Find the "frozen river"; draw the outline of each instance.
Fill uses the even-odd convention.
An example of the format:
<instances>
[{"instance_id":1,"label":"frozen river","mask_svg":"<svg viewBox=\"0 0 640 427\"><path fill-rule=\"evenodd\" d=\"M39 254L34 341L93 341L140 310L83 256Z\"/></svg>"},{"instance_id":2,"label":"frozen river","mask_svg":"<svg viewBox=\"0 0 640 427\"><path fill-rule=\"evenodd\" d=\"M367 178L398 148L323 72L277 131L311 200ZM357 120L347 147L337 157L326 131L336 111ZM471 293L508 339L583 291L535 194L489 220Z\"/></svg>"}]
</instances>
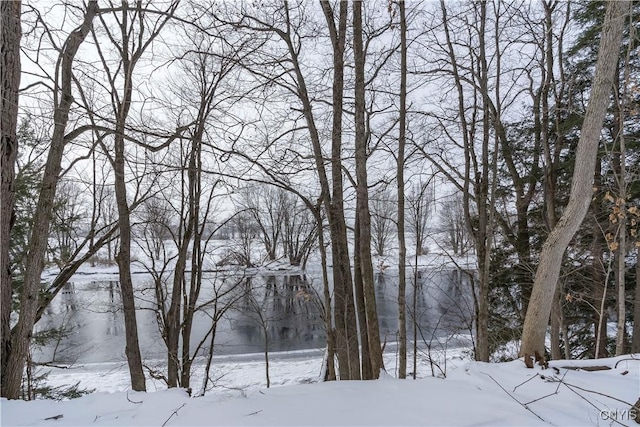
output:
<instances>
[{"instance_id":1,"label":"frozen river","mask_svg":"<svg viewBox=\"0 0 640 427\"><path fill-rule=\"evenodd\" d=\"M218 275L207 275L199 302L211 301L215 293L226 286L237 286L242 295L217 323L214 351L216 355L238 355L264 352L266 342L270 352L292 351L324 348L326 335L320 300L321 282L319 275L279 274L267 273L246 277L234 276L223 279ZM33 349L36 361L62 364L119 362L124 360L125 336L119 284L116 280L101 280L89 281L85 279L68 283L52 303L35 329L40 331L63 327L62 332L53 334L45 346ZM419 341L426 341L460 332L468 332L472 309L469 284L459 272L451 270L437 271L422 270L418 275L415 305L415 317L419 333ZM160 334L151 279L148 275L139 274L134 276L138 309L137 316L141 350L144 360L166 358L166 348ZM376 274L375 285L381 337L384 342L394 343L398 338L397 301L397 275L388 272ZM201 354L208 353L214 306L206 303L196 315L192 336L192 349L204 339ZM408 277L407 296L408 312L407 321L411 334L413 319L413 300L414 278Z\"/></svg>"}]
</instances>

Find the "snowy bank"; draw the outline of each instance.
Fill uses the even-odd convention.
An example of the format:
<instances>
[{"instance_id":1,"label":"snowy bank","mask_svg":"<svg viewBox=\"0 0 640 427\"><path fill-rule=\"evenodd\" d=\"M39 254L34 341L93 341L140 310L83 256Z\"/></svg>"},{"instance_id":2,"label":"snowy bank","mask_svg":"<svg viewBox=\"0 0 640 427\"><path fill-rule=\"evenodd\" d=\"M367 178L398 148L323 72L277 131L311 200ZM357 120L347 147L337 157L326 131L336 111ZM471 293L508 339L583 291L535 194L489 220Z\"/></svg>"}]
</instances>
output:
<instances>
[{"instance_id":1,"label":"snowy bank","mask_svg":"<svg viewBox=\"0 0 640 427\"><path fill-rule=\"evenodd\" d=\"M214 394L191 399L185 391L176 389L147 393L96 393L71 401L1 401L2 426L109 426L282 425L489 425L493 426L550 425L572 426L637 425L631 418L630 407L640 396L640 355L592 361L553 361L549 369L526 369L522 361L493 364L471 362L451 372L446 379L428 378L417 380L397 380L385 374L379 381L353 381L292 385L252 391L233 397ZM589 371L574 368L589 365L608 366L609 370Z\"/></svg>"}]
</instances>

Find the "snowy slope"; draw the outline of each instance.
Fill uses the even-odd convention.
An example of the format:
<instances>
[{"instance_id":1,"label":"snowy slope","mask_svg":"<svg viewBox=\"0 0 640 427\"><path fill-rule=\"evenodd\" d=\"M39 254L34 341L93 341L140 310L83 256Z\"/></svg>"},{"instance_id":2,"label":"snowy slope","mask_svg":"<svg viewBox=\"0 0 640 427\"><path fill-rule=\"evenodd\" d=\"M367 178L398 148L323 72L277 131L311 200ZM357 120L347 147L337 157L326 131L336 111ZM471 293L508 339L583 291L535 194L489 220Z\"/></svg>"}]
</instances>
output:
<instances>
[{"instance_id":1,"label":"snowy slope","mask_svg":"<svg viewBox=\"0 0 640 427\"><path fill-rule=\"evenodd\" d=\"M398 380L386 375L378 381L351 381L294 385L251 391L234 396L215 394L190 399L185 391L176 389L146 393L97 393L74 400L62 402L44 401L1 401L2 425L98 426L258 425L489 425L493 426L544 425L578 426L637 425L629 418L628 409L640 396L640 355L615 358L581 362L554 361L549 369L526 369L522 361L494 364L471 362L450 372L447 379L429 378L418 380ZM563 366L584 366L589 365L608 365L611 370L593 372L567 369ZM59 415L63 417L56 419L45 419Z\"/></svg>"}]
</instances>

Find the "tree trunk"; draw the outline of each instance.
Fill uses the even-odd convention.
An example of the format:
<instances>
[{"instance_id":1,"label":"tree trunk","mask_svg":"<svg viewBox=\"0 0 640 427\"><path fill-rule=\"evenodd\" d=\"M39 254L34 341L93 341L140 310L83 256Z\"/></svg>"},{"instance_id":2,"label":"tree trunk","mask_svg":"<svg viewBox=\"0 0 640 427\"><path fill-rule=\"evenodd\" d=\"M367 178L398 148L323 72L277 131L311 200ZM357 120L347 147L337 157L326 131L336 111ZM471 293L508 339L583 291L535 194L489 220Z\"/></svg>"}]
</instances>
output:
<instances>
[{"instance_id":1,"label":"tree trunk","mask_svg":"<svg viewBox=\"0 0 640 427\"><path fill-rule=\"evenodd\" d=\"M193 195L196 182L196 142L191 140L188 153L189 159L186 174L186 181L187 195L183 191L181 204L183 212L186 212L186 218L182 217L180 221L181 232L179 234L178 251L173 280L170 305L167 313L165 329L167 333L167 384L169 388L178 386L179 366L179 346L181 327L182 297L186 281L186 268L190 242L195 228L194 219ZM184 183L185 176L183 172L182 178ZM180 187L185 188L184 184Z\"/></svg>"},{"instance_id":2,"label":"tree trunk","mask_svg":"<svg viewBox=\"0 0 640 427\"><path fill-rule=\"evenodd\" d=\"M191 367L195 354L191 356L191 335L197 300L200 294L202 280L204 257L201 246L203 229L200 225L200 199L202 195L202 161L201 157L202 135L203 128L200 128L192 143L192 150L195 151L192 177L193 181L190 191L190 218L193 230L193 241L191 251L191 272L188 293L185 289L182 328L182 367L180 387L190 389ZM208 218L205 212L204 221Z\"/></svg>"},{"instance_id":3,"label":"tree trunk","mask_svg":"<svg viewBox=\"0 0 640 427\"><path fill-rule=\"evenodd\" d=\"M556 166L551 155L551 151L549 133L547 123L549 123L549 110L548 99L550 88L552 81L553 66L552 55L553 41L548 39L552 36L550 24L551 17L549 8L545 5L546 12L545 19L547 23L547 51L546 55L547 59L546 80L541 98L542 110L542 124L540 125L544 149L545 159L544 197L545 217L549 230L553 229L557 223L556 206ZM551 331L550 335L551 355L551 359L558 360L562 358L562 354L560 346L560 338L562 311L562 301L561 288L557 286L552 306L551 317ZM522 306L527 310L531 292L531 287Z\"/></svg>"},{"instance_id":4,"label":"tree trunk","mask_svg":"<svg viewBox=\"0 0 640 427\"><path fill-rule=\"evenodd\" d=\"M118 132L115 139L115 149L114 166L116 202L118 207L118 219L120 239L119 251L115 258L118 265L123 309L126 342L125 351L129 368L132 387L133 391L146 391L145 379L139 347L134 293L131 272L131 249L130 213L128 204L125 179L124 140L124 122L118 124Z\"/></svg>"},{"instance_id":5,"label":"tree trunk","mask_svg":"<svg viewBox=\"0 0 640 427\"><path fill-rule=\"evenodd\" d=\"M406 125L407 71L407 28L405 2L400 0L399 5L400 33L400 58L399 132L396 175L398 204L397 209L397 232L399 249L398 254L398 301L399 323L399 359L398 376L402 379L406 378L407 352L406 300L406 249L405 226L405 194L404 171L405 163Z\"/></svg>"},{"instance_id":6,"label":"tree trunk","mask_svg":"<svg viewBox=\"0 0 640 427\"><path fill-rule=\"evenodd\" d=\"M526 358L533 356L537 352L543 356L545 349L545 338L547 326L559 275L563 255L570 241L580 226L588 210L592 196L592 183L603 120L608 106L624 23L624 15L629 9L630 1L608 1L592 90L577 148L575 165L569 202L562 216L544 243L535 277L531 299L527 312L524 325L520 355Z\"/></svg>"},{"instance_id":7,"label":"tree trunk","mask_svg":"<svg viewBox=\"0 0 640 427\"><path fill-rule=\"evenodd\" d=\"M617 267L616 271L617 299L617 322L616 345L615 356L625 355L626 331L625 325L626 321L626 288L625 284L626 260L626 215L624 190L622 190L619 199L621 202L620 204L621 216L619 228L619 245L617 251ZM624 188L624 181L620 180L621 189ZM624 176L624 166L622 166L622 176Z\"/></svg>"},{"instance_id":8,"label":"tree trunk","mask_svg":"<svg viewBox=\"0 0 640 427\"><path fill-rule=\"evenodd\" d=\"M616 281L618 293L617 294L617 323L616 346L616 356L625 354L626 322L626 282L625 278L626 268L627 234L627 223L626 160L626 148L624 131L624 121L626 105L623 93L622 100L617 99L616 108L614 115L614 131L618 138L619 146L617 181L618 189L618 196L615 205L620 209L617 215L619 226L619 242L617 250L617 262ZM619 76L619 67L615 74L616 88L620 87ZM628 63L626 69L628 73Z\"/></svg>"},{"instance_id":9,"label":"tree trunk","mask_svg":"<svg viewBox=\"0 0 640 427\"><path fill-rule=\"evenodd\" d=\"M266 384L266 388L270 388L269 359L269 339L267 326L266 319L262 323L265 342L264 349L265 371Z\"/></svg>"},{"instance_id":10,"label":"tree trunk","mask_svg":"<svg viewBox=\"0 0 640 427\"><path fill-rule=\"evenodd\" d=\"M562 359L562 353L560 345L561 317L562 304L561 297L561 286L557 286L553 299L550 318L551 328L550 334L551 358L553 360L557 360Z\"/></svg>"},{"instance_id":11,"label":"tree trunk","mask_svg":"<svg viewBox=\"0 0 640 427\"><path fill-rule=\"evenodd\" d=\"M594 353L595 359L607 356L606 348L607 344L606 325L607 321L605 299L605 293L607 282L607 277L604 267L604 249L606 242L598 221L604 216L602 209L602 205L599 201L591 205L593 216L592 232L593 236L593 241L591 245L592 260L591 265L592 288L594 305L595 309L593 315L595 348ZM599 157L596 161L594 180L594 192L600 195L602 185L601 160Z\"/></svg>"},{"instance_id":12,"label":"tree trunk","mask_svg":"<svg viewBox=\"0 0 640 427\"><path fill-rule=\"evenodd\" d=\"M490 357L489 332L489 306L490 264L491 247L493 224L493 212L492 205L495 186L497 158L497 149L493 153L491 163L489 146L490 138L490 120L491 116L488 79L489 73L486 52L485 36L487 20L486 3L482 2L478 4L480 17L479 42L479 68L478 76L482 101L483 112L482 117L482 140L481 173L476 172L474 192L477 198L476 202L478 207L478 226L476 232L476 244L478 257L479 281L477 323L477 349L476 360L488 362ZM491 191L489 187L490 174L493 175Z\"/></svg>"},{"instance_id":13,"label":"tree trunk","mask_svg":"<svg viewBox=\"0 0 640 427\"><path fill-rule=\"evenodd\" d=\"M356 209L359 222L360 238L360 265L364 294L369 353L372 374L370 378L362 377L364 379L378 379L383 365L375 292L372 259L371 254L371 217L369 208L367 162L367 136L365 124L365 83L364 68L366 60L363 43L362 16L362 1L353 1L353 29L355 88L355 161L357 185L356 190L357 196Z\"/></svg>"},{"instance_id":14,"label":"tree trunk","mask_svg":"<svg viewBox=\"0 0 640 427\"><path fill-rule=\"evenodd\" d=\"M361 353L361 369L362 379L370 379L373 374L369 349L369 342L367 328L367 322L365 305L364 286L362 275L362 269L361 252L362 250L360 221L358 215L356 215L354 225L354 291L359 330Z\"/></svg>"},{"instance_id":15,"label":"tree trunk","mask_svg":"<svg viewBox=\"0 0 640 427\"><path fill-rule=\"evenodd\" d=\"M98 10L97 1L90 1L82 24L69 35L61 54L59 92L55 92L54 128L44 173L42 186L33 220L33 226L26 263L26 271L21 298L20 319L12 331L11 342L11 351L8 356L6 372L2 382L5 387L6 397L12 399L19 398L21 382L38 306L41 276L44 265L44 258L47 247L53 203L61 169L61 163L66 142L65 137L65 129L68 122L70 109L73 102L72 89L72 66L77 51L91 29L93 20Z\"/></svg>"},{"instance_id":16,"label":"tree trunk","mask_svg":"<svg viewBox=\"0 0 640 427\"><path fill-rule=\"evenodd\" d=\"M133 69L135 62L130 58L129 47L128 11L124 2L125 7L122 13L122 19L120 26L122 37L122 62L124 73L124 86L122 100L117 102L116 115L116 132L114 140L115 155L114 160L114 177L116 204L117 204L120 243L116 261L118 265L123 308L125 332L125 352L129 368L132 390L137 391L146 391L146 383L139 346L134 292L131 274L131 234L130 209L128 205L125 169L125 144L126 122L131 104L133 88Z\"/></svg>"},{"instance_id":17,"label":"tree trunk","mask_svg":"<svg viewBox=\"0 0 640 427\"><path fill-rule=\"evenodd\" d=\"M13 211L15 196L14 191L15 167L18 151L17 126L19 90L21 69L20 56L21 22L21 1L1 1L0 6L0 14L1 18L0 33L2 49L0 60L0 78L2 82L2 107L0 127L1 133L1 146L0 171L1 175L0 200L0 275L0 316L1 338L0 352L1 364L0 377L7 379L7 370L8 356L11 351L11 330L10 319L12 308L12 282L9 250ZM0 396L6 397L6 381L2 381L1 386Z\"/></svg>"},{"instance_id":18,"label":"tree trunk","mask_svg":"<svg viewBox=\"0 0 640 427\"><path fill-rule=\"evenodd\" d=\"M636 279L635 284L634 305L633 328L631 348L631 353L640 353L640 245L637 245L636 256L636 260L635 275Z\"/></svg>"},{"instance_id":19,"label":"tree trunk","mask_svg":"<svg viewBox=\"0 0 640 427\"><path fill-rule=\"evenodd\" d=\"M332 381L336 380L335 361L335 337L332 319L332 305L331 296L328 278L327 255L324 240L323 222L319 207L313 212L318 228L318 243L321 257L321 261L323 285L324 309L324 314L327 337L327 368L325 376L325 381Z\"/></svg>"},{"instance_id":20,"label":"tree trunk","mask_svg":"<svg viewBox=\"0 0 640 427\"><path fill-rule=\"evenodd\" d=\"M329 201L327 208L332 246L335 324L335 341L339 364L340 379L360 379L360 361L353 290L353 284L343 203L344 199L342 161L342 130L344 71L344 52L346 40L347 14L347 2L340 2L339 7L338 27L336 28L330 3L322 0L321 5L330 32L333 51L333 74L332 108L331 160L332 195L328 199L329 189L324 187L325 201ZM324 162L317 132L315 129L314 153L317 163ZM322 178L323 165L318 169L322 180L326 180L326 176ZM307 96L305 101L310 111L310 103Z\"/></svg>"}]
</instances>

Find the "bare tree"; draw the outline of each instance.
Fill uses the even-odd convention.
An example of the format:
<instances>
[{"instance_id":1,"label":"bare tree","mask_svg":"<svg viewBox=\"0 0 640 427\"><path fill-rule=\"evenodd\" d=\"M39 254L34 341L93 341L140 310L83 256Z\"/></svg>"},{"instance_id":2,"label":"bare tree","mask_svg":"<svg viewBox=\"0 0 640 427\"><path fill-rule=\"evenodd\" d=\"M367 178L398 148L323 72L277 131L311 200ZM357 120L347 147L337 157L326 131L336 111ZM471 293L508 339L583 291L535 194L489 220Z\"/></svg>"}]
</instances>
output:
<instances>
[{"instance_id":1,"label":"bare tree","mask_svg":"<svg viewBox=\"0 0 640 427\"><path fill-rule=\"evenodd\" d=\"M117 223L117 207L115 201L115 192L112 185L99 185L98 193L93 195L98 202L97 204L100 213L97 218L97 221L100 225L105 226L109 224ZM112 264L115 258L118 240L116 236L116 238L108 241L106 245L107 255L107 263Z\"/></svg>"},{"instance_id":2,"label":"bare tree","mask_svg":"<svg viewBox=\"0 0 640 427\"><path fill-rule=\"evenodd\" d=\"M290 264L294 266L300 266L304 271L309 256L312 250L317 247L318 243L319 225L318 225L311 209L300 202L298 197L289 194L285 194L285 206L283 218L283 234L282 243L285 253L288 258Z\"/></svg>"},{"instance_id":3,"label":"bare tree","mask_svg":"<svg viewBox=\"0 0 640 427\"><path fill-rule=\"evenodd\" d=\"M115 191L118 214L120 245L116 259L119 269L126 334L126 352L133 391L146 391L146 386L138 340L134 293L131 275L131 208L128 203L125 167L125 139L127 135L127 123L132 104L135 69L144 54L172 16L179 3L172 1L161 14L147 13L141 0L132 8L125 2L120 7L110 6L116 23L115 29L109 24L104 14L100 15L102 27L117 53L120 65L114 68L110 66L110 60L95 31L93 33L95 44L109 87L115 127L114 140L114 153L112 160L115 178Z\"/></svg>"},{"instance_id":4,"label":"bare tree","mask_svg":"<svg viewBox=\"0 0 640 427\"><path fill-rule=\"evenodd\" d=\"M524 324L520 354L524 356L527 363L531 363L529 359L536 354L544 355L546 329L557 284L562 258L568 244L582 222L591 202L592 192L592 183L601 130L609 99L626 15L631 3L627 1L608 1L598 55L592 91L580 135L576 156L576 165L574 171L569 202L562 216L544 243L535 277L533 289Z\"/></svg>"},{"instance_id":5,"label":"bare tree","mask_svg":"<svg viewBox=\"0 0 640 427\"><path fill-rule=\"evenodd\" d=\"M462 205L462 195L457 193L448 199L442 202L439 212L439 218L442 224L443 230L445 234L445 244L449 246L455 255L465 255L472 247L472 238L469 231L468 226L465 220Z\"/></svg>"},{"instance_id":6,"label":"bare tree","mask_svg":"<svg viewBox=\"0 0 640 427\"><path fill-rule=\"evenodd\" d=\"M397 214L393 211L397 204L395 198L388 189L379 189L373 193L370 198L371 218L371 237L375 253L379 256L385 255L393 237Z\"/></svg>"},{"instance_id":7,"label":"bare tree","mask_svg":"<svg viewBox=\"0 0 640 427\"><path fill-rule=\"evenodd\" d=\"M142 240L150 246L150 256L157 260L161 259L161 253L164 247L164 241L171 237L170 229L174 224L171 223L171 211L168 202L160 197L152 197L145 200L142 204Z\"/></svg>"},{"instance_id":8,"label":"bare tree","mask_svg":"<svg viewBox=\"0 0 640 427\"><path fill-rule=\"evenodd\" d=\"M427 251L427 247L426 243L428 235L429 225L432 213L434 196L434 190L429 181L417 183L410 187L409 193L405 198L405 202L408 206L408 228L414 237L416 256L426 255Z\"/></svg>"},{"instance_id":9,"label":"bare tree","mask_svg":"<svg viewBox=\"0 0 640 427\"><path fill-rule=\"evenodd\" d=\"M54 258L59 267L62 267L70 261L72 254L79 248L80 233L88 229L86 222L87 217L87 213L83 208L84 204L82 198L83 191L81 187L73 182L68 180L62 180L59 184L54 202L52 226L52 230L56 238L57 246L54 250Z\"/></svg>"},{"instance_id":10,"label":"bare tree","mask_svg":"<svg viewBox=\"0 0 640 427\"><path fill-rule=\"evenodd\" d=\"M346 225L343 202L344 196L342 162L342 129L345 51L347 22L347 2L339 3L337 26L334 11L328 1L322 1L321 5L330 35L333 59L333 71L331 153L331 175L332 191L329 190L329 182L325 171L323 155L317 131L312 136L316 161L329 222L332 249L334 289L336 338L336 349L338 354L340 379L359 379L361 374L356 327L356 318L352 287L352 278L347 240ZM315 118L313 117L309 95L304 93L303 103L308 105L306 116L309 128L316 129Z\"/></svg>"},{"instance_id":11,"label":"bare tree","mask_svg":"<svg viewBox=\"0 0 640 427\"><path fill-rule=\"evenodd\" d=\"M408 48L407 43L407 22L405 1L399 1L400 36L401 40L400 45L400 89L399 98L400 102L399 115L399 132L396 176L398 204L397 209L397 232L399 248L398 263L399 284L398 289L399 323L399 339L400 343L399 354L399 378L406 379L407 347L406 308L406 267L407 261L405 229L405 181L404 177L407 118L407 74L408 70L407 55Z\"/></svg>"},{"instance_id":12,"label":"bare tree","mask_svg":"<svg viewBox=\"0 0 640 427\"><path fill-rule=\"evenodd\" d=\"M283 237L284 216L287 209L285 202L286 193L281 189L264 184L246 186L242 191L242 199L240 202L242 208L248 213L253 216L253 222L260 229L259 237L263 244L266 253L265 258L270 261L275 261L278 257L277 251L280 246L280 242Z\"/></svg>"}]
</instances>

